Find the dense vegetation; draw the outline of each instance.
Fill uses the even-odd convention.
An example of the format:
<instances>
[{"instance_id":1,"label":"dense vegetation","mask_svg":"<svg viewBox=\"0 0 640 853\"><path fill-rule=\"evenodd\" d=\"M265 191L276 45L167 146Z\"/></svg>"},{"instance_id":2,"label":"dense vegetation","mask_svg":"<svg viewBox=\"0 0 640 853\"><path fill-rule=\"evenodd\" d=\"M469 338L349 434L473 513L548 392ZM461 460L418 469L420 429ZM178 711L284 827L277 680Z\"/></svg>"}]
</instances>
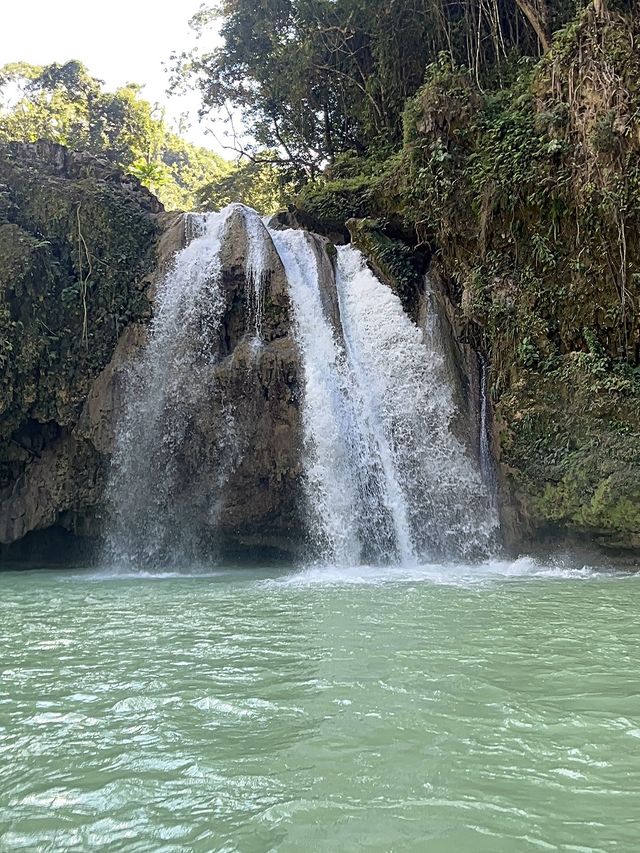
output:
<instances>
[{"instance_id":1,"label":"dense vegetation","mask_svg":"<svg viewBox=\"0 0 640 853\"><path fill-rule=\"evenodd\" d=\"M269 166L259 167L248 161L242 163L226 160L211 150L188 143L166 125L162 111L141 97L141 86L130 84L112 92L105 91L100 81L93 77L80 62L71 61L42 67L15 62L0 69L0 142L33 142L45 140L105 158L136 177L158 197L167 209L219 208L232 200L240 200L268 213L282 203L282 182Z\"/></svg>"},{"instance_id":2,"label":"dense vegetation","mask_svg":"<svg viewBox=\"0 0 640 853\"><path fill-rule=\"evenodd\" d=\"M73 153L52 143L43 142L36 144L11 143L0 145L0 491L14 483L24 466L77 421L91 384L111 357L119 337L128 324L150 317L150 305L146 295L147 278L155 263L156 217L161 208L157 200L133 178L125 176L114 166L82 153Z\"/></svg>"},{"instance_id":3,"label":"dense vegetation","mask_svg":"<svg viewBox=\"0 0 640 853\"><path fill-rule=\"evenodd\" d=\"M204 110L225 108L230 116L240 110L254 144L237 143L248 156L264 157L262 149L278 149L280 162L302 180L316 177L325 164L345 152L369 156L373 150L396 146L402 141L402 117L407 101L423 85L425 70L444 52L455 66L465 67L480 89L503 84L518 57L538 56L548 49L553 31L569 23L581 9L583 0L429 0L236 0L222 0L218 8L203 8L191 23L204 37L212 26L220 30L220 45L212 51L199 49L176 57L174 85L188 82L201 90ZM621 6L630 5L628 0L617 0Z\"/></svg>"}]
</instances>

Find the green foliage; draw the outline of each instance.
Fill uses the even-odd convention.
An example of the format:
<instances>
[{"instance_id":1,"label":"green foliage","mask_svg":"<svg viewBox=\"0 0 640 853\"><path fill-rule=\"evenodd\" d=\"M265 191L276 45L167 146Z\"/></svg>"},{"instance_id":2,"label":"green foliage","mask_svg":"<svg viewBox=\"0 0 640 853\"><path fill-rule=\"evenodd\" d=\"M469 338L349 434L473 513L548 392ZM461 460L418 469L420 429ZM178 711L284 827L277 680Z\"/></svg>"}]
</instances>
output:
<instances>
[{"instance_id":1,"label":"green foliage","mask_svg":"<svg viewBox=\"0 0 640 853\"><path fill-rule=\"evenodd\" d=\"M589 12L562 34L548 58L534 67L528 62L515 67L508 87L481 93L468 71L441 60L430 68L427 82L406 110L402 199L406 217L421 224L421 232L438 252L439 261L464 295L464 314L484 327L487 347L491 350L498 384L508 386L514 361L526 367L552 363L555 353L593 348L582 330L591 329L603 354L637 365L640 328L633 291L634 273L640 266L640 174L637 117L640 113L640 58L633 46L640 33L635 19L614 19L604 28ZM599 60L601 45L606 47L607 66Z\"/></svg>"},{"instance_id":2,"label":"green foliage","mask_svg":"<svg viewBox=\"0 0 640 853\"><path fill-rule=\"evenodd\" d=\"M94 376L109 361L121 330L130 322L147 316L149 309L142 280L152 264L151 252L156 231L149 212L153 207L151 196L139 194L113 179L113 171L91 172L73 159L60 166L55 163L61 149L50 148L40 160L19 146L5 145L0 148L0 183L6 203L0 217L0 449L4 455L8 438L30 418L43 423L54 421L62 426L74 422Z\"/></svg>"},{"instance_id":3,"label":"green foliage","mask_svg":"<svg viewBox=\"0 0 640 853\"><path fill-rule=\"evenodd\" d=\"M308 227L321 233L339 233L345 231L345 225L349 219L378 218L385 219L403 213L398 196L398 171L400 167L400 155L383 148L377 148L367 158L348 151L342 155L315 181L307 183L296 197L295 202L297 208Z\"/></svg>"},{"instance_id":4,"label":"green foliage","mask_svg":"<svg viewBox=\"0 0 640 853\"><path fill-rule=\"evenodd\" d=\"M323 167L343 153L370 154L373 147L399 144L402 134L402 116L406 102L424 82L425 69L446 50L455 65L465 66L476 80L505 80L514 50L521 55L539 55L539 42L528 20L515 0L497 0L490 13L482 0L458 0L445 4L438 0L305 0L224 0L216 7L203 7L191 22L202 43L213 28L220 44L212 50L200 49L174 57L174 86L194 86L201 92L204 110L240 112L251 135L251 153L264 148L278 151L283 164L296 171L298 178L314 180ZM550 23L555 29L572 18L579 4L574 0L548 0Z\"/></svg>"},{"instance_id":5,"label":"green foliage","mask_svg":"<svg viewBox=\"0 0 640 853\"><path fill-rule=\"evenodd\" d=\"M509 430L502 435L502 458L514 481L515 495L527 516L538 526L561 525L576 530L591 530L610 546L640 548L640 386L632 378L622 379L614 389L610 372L594 371L589 363L591 354L575 354L561 358L557 370L545 375L534 372L524 372L521 386L502 395L498 408L498 416L509 423Z\"/></svg>"},{"instance_id":6,"label":"green foliage","mask_svg":"<svg viewBox=\"0 0 640 853\"><path fill-rule=\"evenodd\" d=\"M201 188L229 174L235 167L213 152L187 143L167 128L161 111L140 97L140 86L130 84L113 92L104 92L100 81L92 77L81 63L72 61L61 65L57 64L41 67L18 63L5 66L0 72L0 108L0 142L14 141L31 142L43 139L58 143L72 149L106 157L118 166L136 177L157 195L166 207L173 209L193 209Z\"/></svg>"},{"instance_id":7,"label":"green foliage","mask_svg":"<svg viewBox=\"0 0 640 853\"><path fill-rule=\"evenodd\" d=\"M221 179L233 171L235 165L208 149L192 145L173 133L167 133L165 147L162 154L162 165L169 177L162 187L159 196L166 209L174 210L198 210L200 195L203 188L212 181Z\"/></svg>"},{"instance_id":8,"label":"green foliage","mask_svg":"<svg viewBox=\"0 0 640 853\"><path fill-rule=\"evenodd\" d=\"M358 0L295 2L264 0L257 5L246 0L224 0L217 14L200 13L192 22L201 35L213 24L222 36L222 46L210 52L196 52L176 58L175 85L193 84L201 91L205 108L218 110L226 106L241 111L257 148L278 151L282 163L293 169L298 179L315 179L324 162L349 149L361 153L375 138L397 135L404 99L420 84L428 45L429 21L413 14L411 5L403 1L396 4Z\"/></svg>"},{"instance_id":9,"label":"green foliage","mask_svg":"<svg viewBox=\"0 0 640 853\"><path fill-rule=\"evenodd\" d=\"M321 230L343 231L346 221L352 218L360 218L370 215L375 211L374 186L370 176L361 176L318 182L306 186L299 195L297 203L312 223L317 223Z\"/></svg>"},{"instance_id":10,"label":"green foliage","mask_svg":"<svg viewBox=\"0 0 640 853\"><path fill-rule=\"evenodd\" d=\"M250 140L239 143L249 155L264 150L276 150L283 166L294 171L297 180L315 180L323 169L346 151L369 156L373 148L400 144L402 137L402 115L407 102L421 86L430 69L445 52L453 66L465 69L482 90L508 85L514 68L524 56L537 59L551 35L569 23L586 4L581 0L496 0L490 5L483 0L394 0L242 0L222 0L214 6L203 6L191 21L199 44L194 50L173 56L174 88L194 87L202 95L203 111L241 115ZM609 0L621 12L630 12L637 0Z\"/></svg>"},{"instance_id":11,"label":"green foliage","mask_svg":"<svg viewBox=\"0 0 640 853\"><path fill-rule=\"evenodd\" d=\"M233 201L243 203L266 215L274 213L285 206L293 191L284 174L270 163L248 161L240 162L232 169L215 180L201 185L196 194L196 204L199 209L220 209Z\"/></svg>"}]
</instances>

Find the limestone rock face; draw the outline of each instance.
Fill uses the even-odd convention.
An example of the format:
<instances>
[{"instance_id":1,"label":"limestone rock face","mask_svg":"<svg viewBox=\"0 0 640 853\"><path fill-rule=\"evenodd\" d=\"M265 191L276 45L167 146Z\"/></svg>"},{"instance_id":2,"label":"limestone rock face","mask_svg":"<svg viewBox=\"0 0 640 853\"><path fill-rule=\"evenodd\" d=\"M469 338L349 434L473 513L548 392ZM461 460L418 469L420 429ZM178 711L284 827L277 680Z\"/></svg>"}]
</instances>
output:
<instances>
[{"instance_id":1,"label":"limestone rock face","mask_svg":"<svg viewBox=\"0 0 640 853\"><path fill-rule=\"evenodd\" d=\"M62 426L54 422L42 424L32 419L15 437L16 446L21 448L23 468L19 476L0 492L0 545L6 545L17 541L29 533L58 525L81 535L96 536L100 533L99 520L117 416L122 402L122 380L124 372L146 336L146 326L133 323L124 330L109 363L93 382L77 421L73 424Z\"/></svg>"},{"instance_id":2,"label":"limestone rock face","mask_svg":"<svg viewBox=\"0 0 640 853\"><path fill-rule=\"evenodd\" d=\"M260 343L256 335L256 316L251 311L251 275L248 265L250 243L244 209L240 206L228 216L220 259L222 268L220 285L224 303L223 320L212 344L216 357L202 360L188 393L197 400L180 446L174 449L166 486L175 496L174 517L188 518L201 541L215 549L265 548L292 552L303 539L302 525L300 388L301 383L299 355L292 336L287 283L283 266L265 230L264 284L260 309ZM4 426L6 438L0 446L0 554L12 555L25 537L42 541L60 527L97 544L113 520L107 493L118 421L122 418L132 368L143 356L159 280L171 270L174 256L190 238L186 217L154 210L145 211L153 225L153 250L134 285L138 307L116 336L106 339L90 321L89 347L95 338L104 363L79 366L77 379L62 380L54 368L40 389L37 364L25 379L14 370L16 380L31 388L32 403L12 389L12 399L0 416L0 437ZM54 174L54 192L72 192L75 185L68 153L57 149L35 152L47 162L40 165L33 151L19 151L20 163ZM13 279L3 280L5 301L10 301L24 268L23 257L12 268ZM55 308L45 301L42 323L57 332ZM35 300L46 284L33 275L30 284ZM56 407L40 405L54 385ZM150 463L141 448L140 472ZM136 203L132 188L126 189L128 205ZM99 172L100 166L88 161L81 167ZM180 406L182 401L169 399L166 406ZM74 205L67 208L73 226ZM137 498L133 488L131 512Z\"/></svg>"},{"instance_id":3,"label":"limestone rock face","mask_svg":"<svg viewBox=\"0 0 640 853\"><path fill-rule=\"evenodd\" d=\"M292 552L302 547L303 532L300 451L302 441L300 413L300 368L298 351L291 337L286 334L271 341L257 352L250 338L245 338L213 369L202 388L209 392L208 403L200 408L191 422L188 436L179 453L177 502L196 515L201 540L207 529L218 548L235 550L250 547Z\"/></svg>"},{"instance_id":4,"label":"limestone rock face","mask_svg":"<svg viewBox=\"0 0 640 853\"><path fill-rule=\"evenodd\" d=\"M212 403L200 418L205 447L216 448L224 431L220 415L228 408L234 420L237 462L229 471L220 494L220 508L216 528L221 545L267 547L292 551L300 548L303 540L303 494L301 484L302 425L300 411L302 388L302 369L298 349L292 334L292 321L286 274L281 260L266 230L262 231L264 282L258 321L260 334L256 337L256 319L247 308L251 301L251 272L248 268L249 239L246 214L239 206L228 218L220 257L222 265L222 285L227 297L221 360L212 371L213 388Z\"/></svg>"}]
</instances>

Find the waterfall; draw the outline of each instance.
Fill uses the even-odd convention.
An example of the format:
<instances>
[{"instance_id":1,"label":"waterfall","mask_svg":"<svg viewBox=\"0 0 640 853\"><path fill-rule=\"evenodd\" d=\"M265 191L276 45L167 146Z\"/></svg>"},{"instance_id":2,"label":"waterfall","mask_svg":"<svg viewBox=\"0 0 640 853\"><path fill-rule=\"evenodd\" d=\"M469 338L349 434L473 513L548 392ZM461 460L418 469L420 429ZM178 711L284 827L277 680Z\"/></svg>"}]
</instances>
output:
<instances>
[{"instance_id":1,"label":"waterfall","mask_svg":"<svg viewBox=\"0 0 640 853\"><path fill-rule=\"evenodd\" d=\"M111 511L111 524L107 532L107 560L118 565L154 564L177 556L192 560L199 552L198 534L191 523L192 512L187 506L190 483L187 473L196 460L185 463L183 448L185 436L192 427L193 413L207 405L208 372L219 358L219 336L225 310L225 301L221 292L221 271L220 256L225 224L234 207L230 206L217 213L189 214L185 218L186 247L178 253L172 267L159 285L155 300L155 312L142 356L127 374L125 385L125 401L117 429L107 496ZM237 454L234 424L230 417L217 439L230 465ZM226 473L223 467L215 471L221 488ZM214 504L207 509L214 516L216 509ZM259 254L254 265L259 271Z\"/></svg>"},{"instance_id":2,"label":"waterfall","mask_svg":"<svg viewBox=\"0 0 640 853\"><path fill-rule=\"evenodd\" d=\"M324 309L317 258L304 232L292 231L272 232L272 237L285 266L295 318L294 331L302 354L305 388L303 415L306 442L305 457L306 488L316 549L325 559L352 565L364 559L394 558L405 561L413 557L402 494L393 480L393 470L384 471L389 449L383 436L372 421L373 412L367 399L366 378L356 370Z\"/></svg>"},{"instance_id":3,"label":"waterfall","mask_svg":"<svg viewBox=\"0 0 640 853\"><path fill-rule=\"evenodd\" d=\"M452 422L455 412L452 392L444 367L443 344L439 335L432 333L438 324L428 324L425 334L414 324L405 312L398 296L378 280L368 268L363 255L348 245L338 250L338 284L342 317L350 360L361 385L366 391L370 422L376 424L375 436L384 462L383 468L390 493L395 495L403 513L403 531L396 541L402 553L408 537L411 551L421 558L473 557L491 550L497 522L472 456L452 432Z\"/></svg>"},{"instance_id":4,"label":"waterfall","mask_svg":"<svg viewBox=\"0 0 640 853\"><path fill-rule=\"evenodd\" d=\"M137 564L158 561L167 548L184 547L189 534L177 512L173 488L181 440L187 427L190 395L197 395L197 377L201 364L209 359L209 329L220 325L223 305L219 290L219 252L224 213L188 216L184 227L192 240L177 256L173 268L160 284L156 298L155 313L144 355L127 376L125 406L117 428L108 497L113 509L112 525L108 532L109 559L119 564Z\"/></svg>"},{"instance_id":5,"label":"waterfall","mask_svg":"<svg viewBox=\"0 0 640 853\"><path fill-rule=\"evenodd\" d=\"M303 358L305 377L304 425L307 439L305 462L309 503L313 521L321 533L324 559L338 562L360 560L409 562L421 558L473 557L492 549L497 523L488 494L472 455L452 433L451 424L455 411L451 390L445 379L443 346L432 322L425 334L406 315L398 297L369 270L363 257L354 247L339 247L335 282L341 334L337 335L322 307L321 288L328 285L320 280L313 251L302 231L271 232L287 272L295 319L295 331Z\"/></svg>"},{"instance_id":6,"label":"waterfall","mask_svg":"<svg viewBox=\"0 0 640 853\"><path fill-rule=\"evenodd\" d=\"M117 428L108 493L111 512L107 557L112 563L138 565L209 556L216 544L219 519L231 475L244 469L240 481L248 502L247 481L263 489L272 464L251 481L242 465L252 446L264 449L271 439L263 431L250 433L251 420L258 424L272 392L271 382L289 339L303 393L285 405L299 407L303 445L299 452L306 505L306 537L316 560L344 565L367 563L411 563L419 560L485 556L493 547L497 524L491 496L473 455L454 434L455 403L444 366L444 345L433 311L424 331L407 316L397 295L371 272L361 254L351 246L340 247L332 266L320 239L299 230L269 230L255 212L241 205L232 205L219 213L187 216L186 223L188 242L159 286L146 346L126 377L124 405ZM290 408L276 413L282 431ZM228 230L231 218L242 221L242 230ZM264 518L272 518L270 504L264 502ZM219 368L223 359L227 360L224 377Z\"/></svg>"},{"instance_id":7,"label":"waterfall","mask_svg":"<svg viewBox=\"0 0 640 853\"><path fill-rule=\"evenodd\" d=\"M479 374L479 435L478 439L480 470L493 508L496 504L496 480L494 466L490 448L489 406L488 385L488 363L482 354L478 354Z\"/></svg>"},{"instance_id":8,"label":"waterfall","mask_svg":"<svg viewBox=\"0 0 640 853\"><path fill-rule=\"evenodd\" d=\"M264 293L266 281L268 260L267 243L265 239L265 227L257 213L243 206L244 210L248 213L246 220L248 247L246 262L246 272L250 287L250 323L253 327L255 332L254 341L259 343L262 337L262 319L264 304Z\"/></svg>"}]
</instances>

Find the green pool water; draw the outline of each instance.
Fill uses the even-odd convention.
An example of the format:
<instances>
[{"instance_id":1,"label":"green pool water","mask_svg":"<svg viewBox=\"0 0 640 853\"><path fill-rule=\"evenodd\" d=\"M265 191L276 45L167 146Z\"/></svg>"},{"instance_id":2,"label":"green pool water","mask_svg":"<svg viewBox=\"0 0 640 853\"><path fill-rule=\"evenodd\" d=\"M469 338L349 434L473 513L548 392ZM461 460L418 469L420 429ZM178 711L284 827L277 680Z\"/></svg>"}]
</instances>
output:
<instances>
[{"instance_id":1,"label":"green pool water","mask_svg":"<svg viewBox=\"0 0 640 853\"><path fill-rule=\"evenodd\" d=\"M400 569L223 570L130 576L75 570L1 572L0 585L0 850L217 851L536 851L635 851L640 849L640 574L572 568L523 559L480 566L428 566Z\"/></svg>"}]
</instances>

